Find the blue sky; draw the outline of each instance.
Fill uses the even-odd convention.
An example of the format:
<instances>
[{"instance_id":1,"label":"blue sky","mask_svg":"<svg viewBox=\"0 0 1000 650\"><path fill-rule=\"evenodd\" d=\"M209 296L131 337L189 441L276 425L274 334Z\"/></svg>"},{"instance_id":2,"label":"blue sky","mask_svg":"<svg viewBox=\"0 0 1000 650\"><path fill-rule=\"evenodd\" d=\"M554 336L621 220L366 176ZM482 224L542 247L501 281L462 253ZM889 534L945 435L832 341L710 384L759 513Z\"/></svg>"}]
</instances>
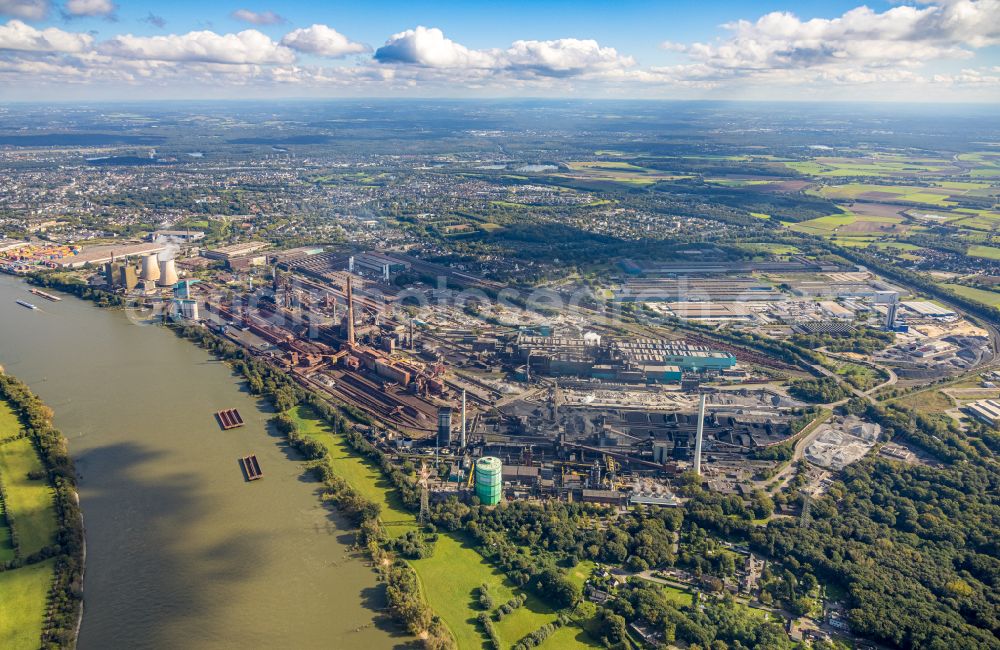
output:
<instances>
[{"instance_id":1,"label":"blue sky","mask_svg":"<svg viewBox=\"0 0 1000 650\"><path fill-rule=\"evenodd\" d=\"M233 3L180 1L78 0L0 0L0 100L228 97L438 96L457 97L500 96L723 98L811 100L1000 101L1000 0L915 0L904 2L619 1L551 0L491 2L329 2Z\"/></svg>"}]
</instances>

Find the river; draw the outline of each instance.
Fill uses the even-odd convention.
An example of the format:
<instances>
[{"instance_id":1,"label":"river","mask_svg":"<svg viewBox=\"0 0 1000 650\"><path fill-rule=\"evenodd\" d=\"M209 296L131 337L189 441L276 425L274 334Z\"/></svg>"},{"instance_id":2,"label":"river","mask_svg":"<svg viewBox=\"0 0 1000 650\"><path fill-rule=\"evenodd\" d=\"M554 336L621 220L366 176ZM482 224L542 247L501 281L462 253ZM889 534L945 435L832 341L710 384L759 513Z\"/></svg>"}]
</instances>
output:
<instances>
[{"instance_id":1,"label":"river","mask_svg":"<svg viewBox=\"0 0 1000 650\"><path fill-rule=\"evenodd\" d=\"M77 467L88 549L80 649L137 648L393 648L408 640L377 611L385 602L374 573L350 548L352 529L338 514L319 504L318 485L304 470L302 458L268 427L268 408L246 392L230 368L162 327L133 325L121 312L102 310L69 295L57 304L27 293L27 284L0 274L0 365L27 383L56 412L55 423L66 436ZM252 483L245 482L237 458L249 452L257 453L265 478ZM238 408L247 423L243 428L222 432L212 414L224 408ZM39 307L31 311L14 303L20 297Z\"/></svg>"}]
</instances>

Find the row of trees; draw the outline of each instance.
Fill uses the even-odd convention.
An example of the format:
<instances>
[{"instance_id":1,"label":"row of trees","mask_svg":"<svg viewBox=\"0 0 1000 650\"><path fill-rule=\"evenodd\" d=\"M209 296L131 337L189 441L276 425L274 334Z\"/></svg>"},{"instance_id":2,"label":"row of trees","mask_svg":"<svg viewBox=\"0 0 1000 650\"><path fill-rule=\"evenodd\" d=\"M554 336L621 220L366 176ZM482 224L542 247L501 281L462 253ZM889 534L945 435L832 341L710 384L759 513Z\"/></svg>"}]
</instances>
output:
<instances>
[{"instance_id":1,"label":"row of trees","mask_svg":"<svg viewBox=\"0 0 1000 650\"><path fill-rule=\"evenodd\" d=\"M27 281L37 286L59 290L93 302L98 306L104 308L120 308L125 306L125 297L92 287L85 282L74 277L56 273L44 272L36 272L27 276Z\"/></svg>"},{"instance_id":2,"label":"row of trees","mask_svg":"<svg viewBox=\"0 0 1000 650\"><path fill-rule=\"evenodd\" d=\"M60 432L52 426L52 411L20 381L0 371L0 399L7 401L18 415L41 460L46 472L46 477L53 489L53 499L58 525L55 543L25 558L19 558L17 563L31 564L55 557L53 581L49 589L46 613L40 644L43 648L57 648L70 647L75 643L77 622L82 600L83 551L84 545L82 521L77 501L75 468L67 450L66 440Z\"/></svg>"}]
</instances>

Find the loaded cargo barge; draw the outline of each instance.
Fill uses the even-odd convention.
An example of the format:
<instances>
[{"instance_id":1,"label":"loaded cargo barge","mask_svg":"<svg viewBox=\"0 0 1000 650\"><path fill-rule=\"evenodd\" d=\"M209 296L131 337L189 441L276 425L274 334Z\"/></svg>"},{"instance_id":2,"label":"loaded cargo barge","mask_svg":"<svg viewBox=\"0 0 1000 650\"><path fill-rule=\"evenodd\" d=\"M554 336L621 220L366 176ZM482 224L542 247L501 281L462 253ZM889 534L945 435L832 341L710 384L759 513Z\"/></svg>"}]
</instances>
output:
<instances>
[{"instance_id":1,"label":"loaded cargo barge","mask_svg":"<svg viewBox=\"0 0 1000 650\"><path fill-rule=\"evenodd\" d=\"M24 300L19 299L15 301L23 307L34 310L37 309L37 306Z\"/></svg>"},{"instance_id":2,"label":"loaded cargo barge","mask_svg":"<svg viewBox=\"0 0 1000 650\"><path fill-rule=\"evenodd\" d=\"M29 292L33 294L54 302L62 301L62 298L41 290L36 288L28 288Z\"/></svg>"}]
</instances>

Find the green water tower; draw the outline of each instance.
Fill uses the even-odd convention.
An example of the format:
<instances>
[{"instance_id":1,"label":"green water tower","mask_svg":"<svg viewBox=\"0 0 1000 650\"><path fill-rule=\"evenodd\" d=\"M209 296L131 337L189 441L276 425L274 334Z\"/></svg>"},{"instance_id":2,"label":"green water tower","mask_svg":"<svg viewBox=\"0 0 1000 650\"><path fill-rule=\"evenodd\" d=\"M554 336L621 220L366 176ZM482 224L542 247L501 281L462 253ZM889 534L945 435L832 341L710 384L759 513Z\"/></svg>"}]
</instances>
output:
<instances>
[{"instance_id":1,"label":"green water tower","mask_svg":"<svg viewBox=\"0 0 1000 650\"><path fill-rule=\"evenodd\" d=\"M481 503L485 505L496 505L502 499L502 461L495 457L488 456L479 459L475 466L475 492Z\"/></svg>"}]
</instances>

